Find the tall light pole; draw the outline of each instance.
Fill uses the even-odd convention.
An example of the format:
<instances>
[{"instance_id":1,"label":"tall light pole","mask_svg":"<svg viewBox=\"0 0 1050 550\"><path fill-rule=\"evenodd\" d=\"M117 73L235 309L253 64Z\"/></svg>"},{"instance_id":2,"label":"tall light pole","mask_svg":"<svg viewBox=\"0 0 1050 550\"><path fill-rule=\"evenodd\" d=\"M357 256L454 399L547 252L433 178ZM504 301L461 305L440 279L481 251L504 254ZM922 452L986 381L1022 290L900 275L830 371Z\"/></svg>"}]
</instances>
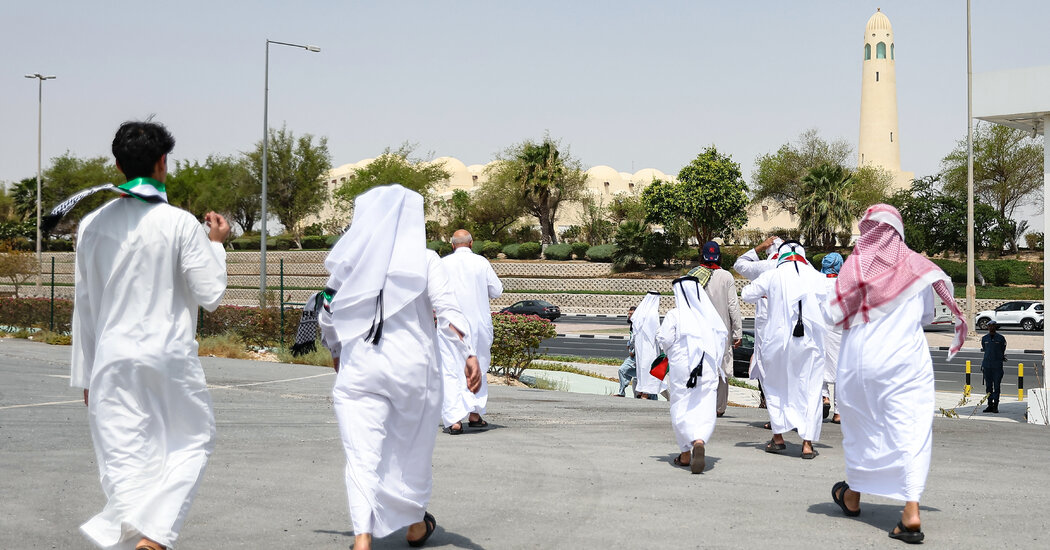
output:
<instances>
[{"instance_id":1,"label":"tall light pole","mask_svg":"<svg viewBox=\"0 0 1050 550\"><path fill-rule=\"evenodd\" d=\"M42 272L41 233L40 225L41 221L41 172L42 130L42 83L46 80L54 79L57 77L53 75L45 76L39 73L25 74L25 78L38 79L38 159L36 201L36 250L37 270L36 285L39 289L41 285Z\"/></svg>"},{"instance_id":2,"label":"tall light pole","mask_svg":"<svg viewBox=\"0 0 1050 550\"><path fill-rule=\"evenodd\" d=\"M300 48L313 52L321 52L320 48L313 45L304 45L275 41L267 39L266 44L264 79L264 127L262 147L261 199L261 238L260 261L260 307L266 307L266 287L267 269L266 265L267 235L267 175L268 153L268 75L269 45L274 44Z\"/></svg>"},{"instance_id":3,"label":"tall light pole","mask_svg":"<svg viewBox=\"0 0 1050 550\"><path fill-rule=\"evenodd\" d=\"M967 123L968 132L967 137L967 278L966 293L967 303L966 312L969 329L968 337L976 337L976 332L973 325L975 313L975 263L974 206L973 159L973 128L972 97L972 66L971 43L971 17L970 0L967 0L967 106L968 110Z\"/></svg>"}]
</instances>

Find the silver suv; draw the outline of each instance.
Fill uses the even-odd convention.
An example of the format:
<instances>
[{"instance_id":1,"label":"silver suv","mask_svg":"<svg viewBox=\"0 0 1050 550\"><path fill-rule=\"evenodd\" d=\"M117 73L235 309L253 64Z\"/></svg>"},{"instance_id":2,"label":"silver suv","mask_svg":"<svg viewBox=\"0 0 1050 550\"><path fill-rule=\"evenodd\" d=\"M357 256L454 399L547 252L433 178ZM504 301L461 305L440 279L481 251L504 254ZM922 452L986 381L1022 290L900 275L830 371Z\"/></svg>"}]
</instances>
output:
<instances>
[{"instance_id":1,"label":"silver suv","mask_svg":"<svg viewBox=\"0 0 1050 550\"><path fill-rule=\"evenodd\" d=\"M976 316L976 327L981 330L986 329L989 322L994 320L998 324L1002 326L1019 326L1025 330L1030 331L1042 327L1044 319L1043 303L1031 301L1011 301L1001 305L994 310L981 311Z\"/></svg>"}]
</instances>

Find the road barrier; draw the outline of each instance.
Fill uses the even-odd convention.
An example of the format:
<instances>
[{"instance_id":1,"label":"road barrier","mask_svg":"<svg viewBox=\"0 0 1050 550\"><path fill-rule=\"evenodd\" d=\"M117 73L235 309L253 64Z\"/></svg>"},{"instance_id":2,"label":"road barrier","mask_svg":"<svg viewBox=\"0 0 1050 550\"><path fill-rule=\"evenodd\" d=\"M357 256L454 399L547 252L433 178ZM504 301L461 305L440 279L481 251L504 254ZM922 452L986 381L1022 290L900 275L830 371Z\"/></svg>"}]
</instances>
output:
<instances>
[{"instance_id":1,"label":"road barrier","mask_svg":"<svg viewBox=\"0 0 1050 550\"><path fill-rule=\"evenodd\" d=\"M971 361L967 360L965 364L965 378L964 395L970 395L972 389L971 382Z\"/></svg>"},{"instance_id":2,"label":"road barrier","mask_svg":"<svg viewBox=\"0 0 1050 550\"><path fill-rule=\"evenodd\" d=\"M1017 382L1018 389L1018 401L1024 401L1023 376L1023 363L1018 363L1018 384Z\"/></svg>"}]
</instances>

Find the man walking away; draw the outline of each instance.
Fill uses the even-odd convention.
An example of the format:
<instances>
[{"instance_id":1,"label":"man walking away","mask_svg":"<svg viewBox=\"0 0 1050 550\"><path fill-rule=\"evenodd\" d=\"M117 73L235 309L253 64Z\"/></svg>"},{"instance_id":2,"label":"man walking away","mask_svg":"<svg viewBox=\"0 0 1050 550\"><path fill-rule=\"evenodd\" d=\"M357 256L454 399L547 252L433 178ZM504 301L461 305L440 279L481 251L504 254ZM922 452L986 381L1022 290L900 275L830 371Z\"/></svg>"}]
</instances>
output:
<instances>
[{"instance_id":1,"label":"man walking away","mask_svg":"<svg viewBox=\"0 0 1050 550\"><path fill-rule=\"evenodd\" d=\"M117 165L128 181L118 188L127 193L90 213L79 226L76 251L71 386L82 387L102 485L107 501L103 510L81 526L81 531L99 548L162 550L174 545L203 475L214 442L215 426L211 401L197 353L195 335L198 307L214 311L225 293L227 279L223 243L231 229L223 217L210 211L205 217L206 231L192 214L168 205L165 185L168 157L175 140L162 125L150 122L127 122L120 126L111 146Z\"/></svg>"},{"instance_id":2,"label":"man walking away","mask_svg":"<svg viewBox=\"0 0 1050 550\"><path fill-rule=\"evenodd\" d=\"M725 376L718 376L717 403L717 416L722 417L727 409L728 403L728 378L733 376L733 355L732 348L739 347L742 340L742 321L736 289L735 278L727 271L721 268L720 263L721 258L719 245L712 240L704 245L702 253L702 264L688 273L689 276L697 276L724 324L730 333L721 367Z\"/></svg>"},{"instance_id":3,"label":"man walking away","mask_svg":"<svg viewBox=\"0 0 1050 550\"><path fill-rule=\"evenodd\" d=\"M998 332L998 323L992 321L987 324L988 333L982 337L981 348L984 353L981 367L988 397L988 406L982 411L988 413L999 413L998 407L1000 397L1001 383L1004 373L1005 352L1007 345L1006 339Z\"/></svg>"},{"instance_id":4,"label":"man walking away","mask_svg":"<svg viewBox=\"0 0 1050 550\"><path fill-rule=\"evenodd\" d=\"M472 251L473 238L468 231L461 229L454 232L452 237L453 253L441 260L448 274L456 299L469 325L469 331L472 337L481 373L481 388L476 394L468 389L464 375L463 365L456 362L446 369L445 403L443 417L450 434L463 433L462 419L466 416L470 428L483 428L489 425L480 415L486 414L488 392L486 376L491 363L491 346L493 342L493 327L489 301L502 295L503 286L488 260Z\"/></svg>"},{"instance_id":5,"label":"man walking away","mask_svg":"<svg viewBox=\"0 0 1050 550\"><path fill-rule=\"evenodd\" d=\"M628 355L623 362L618 370L619 382L619 390L616 396L621 397L625 397L626 388L637 374L635 359L635 334L633 325L631 319L637 307L631 306L628 311L629 336L627 349Z\"/></svg>"}]
</instances>

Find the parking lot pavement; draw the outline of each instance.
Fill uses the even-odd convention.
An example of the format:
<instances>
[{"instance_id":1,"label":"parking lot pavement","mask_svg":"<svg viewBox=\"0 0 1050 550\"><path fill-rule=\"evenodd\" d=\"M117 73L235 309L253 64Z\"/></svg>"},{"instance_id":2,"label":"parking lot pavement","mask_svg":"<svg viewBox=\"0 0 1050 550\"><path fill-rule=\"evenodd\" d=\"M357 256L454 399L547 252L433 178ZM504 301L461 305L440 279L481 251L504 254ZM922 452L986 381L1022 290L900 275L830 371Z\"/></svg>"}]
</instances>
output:
<instances>
[{"instance_id":1,"label":"parking lot pavement","mask_svg":"<svg viewBox=\"0 0 1050 550\"><path fill-rule=\"evenodd\" d=\"M790 433L784 455L769 455L760 449L770 432L761 428L765 411L733 407L719 422L708 448L708 471L698 476L670 464L676 449L665 402L492 386L488 429L453 437L439 433L434 460L434 494L430 509L439 523L429 548L505 549L646 547L737 548L774 544L779 548L902 548L885 535L899 517L900 503L878 498L864 500L860 518L844 518L830 499L830 485L844 477L840 427L825 423L817 460L799 460L800 440ZM242 548L260 549L347 548L353 542L343 482L343 457L329 397L332 372L322 368L205 358L218 424L218 444L180 540L179 550ZM102 508L103 501L79 392L68 387L68 349L20 341L0 341L0 495L0 549L88 548L76 527ZM939 418L934 420L934 459L922 506L927 548L1039 548L1050 544L1050 498L1049 437L1046 428L1017 423L965 422ZM404 548L403 531L377 543L376 548Z\"/></svg>"}]
</instances>

